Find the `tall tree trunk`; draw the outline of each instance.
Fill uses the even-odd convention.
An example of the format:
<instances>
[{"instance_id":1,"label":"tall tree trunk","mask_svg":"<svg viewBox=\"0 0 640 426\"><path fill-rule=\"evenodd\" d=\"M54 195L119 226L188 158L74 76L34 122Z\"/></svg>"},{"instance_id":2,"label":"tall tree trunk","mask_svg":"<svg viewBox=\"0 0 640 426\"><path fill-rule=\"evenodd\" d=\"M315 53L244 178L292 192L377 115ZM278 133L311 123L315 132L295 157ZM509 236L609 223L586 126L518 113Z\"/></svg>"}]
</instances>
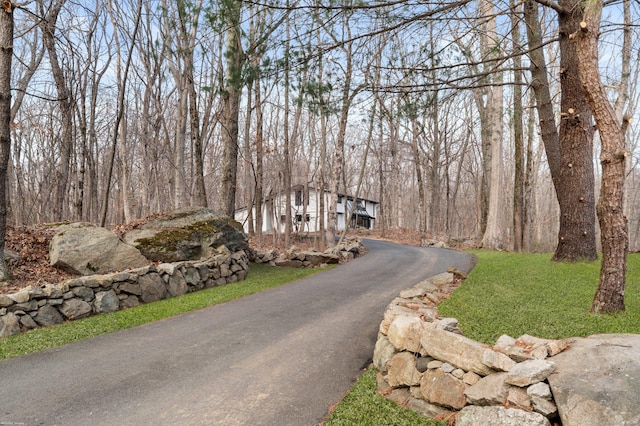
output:
<instances>
[{"instance_id":1,"label":"tall tree trunk","mask_svg":"<svg viewBox=\"0 0 640 426\"><path fill-rule=\"evenodd\" d=\"M226 58L227 62L222 97L223 107L222 122L223 159L222 166L222 185L219 203L219 211L223 212L230 217L234 217L235 205L237 173L239 111L242 82L241 77L243 58L240 29L241 2L237 0L228 0L223 2L225 6L224 14L226 27Z\"/></svg>"},{"instance_id":2,"label":"tall tree trunk","mask_svg":"<svg viewBox=\"0 0 640 426\"><path fill-rule=\"evenodd\" d=\"M564 261L593 260L597 258L595 239L595 204L593 163L592 159L593 147L593 130L591 124L591 112L581 89L579 69L574 45L568 36L579 25L581 13L580 2L576 0L560 0L558 16L560 35L561 76L561 121L559 133L557 129L547 75L547 69L542 46L542 36L538 14L538 4L532 0L525 0L525 17L530 55L532 79L542 138L560 210L560 222L557 247L553 259Z\"/></svg>"},{"instance_id":3,"label":"tall tree trunk","mask_svg":"<svg viewBox=\"0 0 640 426\"><path fill-rule=\"evenodd\" d=\"M70 167L70 162L73 142L72 123L72 103L71 96L64 73L60 65L55 44L57 19L60 12L66 0L57 0L48 11L45 17L43 25L43 40L49 56L50 65L58 96L57 100L61 115L61 121L62 133L60 141L60 158L56 172L56 184L54 202L54 220L59 221L63 220L65 213L65 202L67 198L67 188L69 179ZM44 6L42 5L41 11L44 12Z\"/></svg>"},{"instance_id":4,"label":"tall tree trunk","mask_svg":"<svg viewBox=\"0 0 640 426\"><path fill-rule=\"evenodd\" d=\"M7 219L7 174L9 162L11 145L11 70L14 36L13 4L5 2L3 7L0 11L0 281L5 281L11 277L4 256Z\"/></svg>"},{"instance_id":5,"label":"tall tree trunk","mask_svg":"<svg viewBox=\"0 0 640 426\"><path fill-rule=\"evenodd\" d=\"M629 119L625 117L622 123L617 119L615 110L609 101L599 73L598 37L600 29L601 12L603 5L600 0L586 2L583 20L579 25L574 37L577 56L581 71L580 78L585 95L593 113L598 129L602 146L600 157L602 169L601 190L597 210L601 233L603 256L598 288L591 309L594 313L610 313L625 311L624 296L626 277L626 257L628 245L627 220L623 211L625 168L628 153L625 148L624 135Z\"/></svg>"},{"instance_id":6,"label":"tall tree trunk","mask_svg":"<svg viewBox=\"0 0 640 426\"><path fill-rule=\"evenodd\" d=\"M208 206L204 176L204 157L202 139L202 132L200 126L200 114L197 99L197 94L194 81L193 68L193 59L187 66L187 88L189 96L189 106L190 128L191 137L194 153L194 164L195 168L194 175L195 182L194 201L197 206L204 207Z\"/></svg>"},{"instance_id":7,"label":"tall tree trunk","mask_svg":"<svg viewBox=\"0 0 640 426\"><path fill-rule=\"evenodd\" d=\"M418 143L419 133L417 121L414 116L411 121L412 129L412 145L413 161L416 175L416 179L418 190L418 204L419 226L420 238L426 238L426 228L425 195L423 175L421 164L421 157L419 151ZM374 99L374 110L372 113L372 118L375 114L375 110L376 102Z\"/></svg>"},{"instance_id":8,"label":"tall tree trunk","mask_svg":"<svg viewBox=\"0 0 640 426\"><path fill-rule=\"evenodd\" d=\"M490 124L490 159L485 158L484 162L490 162L489 194L489 200L487 216L487 224L482 241L482 247L503 249L505 235L503 229L504 202L502 189L504 184L503 177L502 143L503 135L503 91L502 84L503 78L502 71L498 70L492 73L492 78L486 103L486 118ZM496 17L486 19L486 26L487 39L483 56L494 59L498 54L500 37L497 31ZM493 16L495 6L486 0L481 0L482 16Z\"/></svg>"},{"instance_id":9,"label":"tall tree trunk","mask_svg":"<svg viewBox=\"0 0 640 426\"><path fill-rule=\"evenodd\" d=\"M513 124L515 168L514 179L513 206L513 251L519 251L523 250L524 228L524 140L523 118L522 89L523 78L521 69L522 65L520 42L520 23L518 11L515 4L515 0L510 0L513 48L515 56L513 60L514 68L513 111Z\"/></svg>"},{"instance_id":10,"label":"tall tree trunk","mask_svg":"<svg viewBox=\"0 0 640 426\"><path fill-rule=\"evenodd\" d=\"M290 82L289 60L290 50L290 25L291 21L288 17L286 21L286 42L284 64L284 112L283 123L284 143L283 149L284 163L283 172L285 203L285 215L284 244L287 249L291 246L292 221L291 186L291 161L290 144L289 117L289 104Z\"/></svg>"},{"instance_id":11,"label":"tall tree trunk","mask_svg":"<svg viewBox=\"0 0 640 426\"><path fill-rule=\"evenodd\" d=\"M259 244L262 240L263 217L263 184L264 180L263 165L264 150L263 147L263 112L261 96L261 91L260 76L258 75L255 80L255 86L256 127L256 140L255 145L256 154L255 201L256 223L256 233Z\"/></svg>"},{"instance_id":12,"label":"tall tree trunk","mask_svg":"<svg viewBox=\"0 0 640 426\"><path fill-rule=\"evenodd\" d=\"M254 190L255 182L252 169L253 163L253 158L251 146L252 142L251 133L251 124L253 113L253 93L254 83L250 79L247 83L247 101L245 118L243 151L244 159L244 203L247 209L247 217L246 219L248 234L252 238L255 234L253 209L254 203ZM252 24L252 34L254 30Z\"/></svg>"}]
</instances>

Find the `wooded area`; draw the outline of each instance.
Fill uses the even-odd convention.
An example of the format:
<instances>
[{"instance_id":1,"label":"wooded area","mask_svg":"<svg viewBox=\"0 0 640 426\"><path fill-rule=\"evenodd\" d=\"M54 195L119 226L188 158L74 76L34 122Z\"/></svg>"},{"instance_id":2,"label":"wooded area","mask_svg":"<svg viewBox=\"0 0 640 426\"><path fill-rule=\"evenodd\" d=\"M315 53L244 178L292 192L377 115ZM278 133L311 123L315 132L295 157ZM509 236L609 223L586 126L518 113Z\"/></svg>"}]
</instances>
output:
<instances>
[{"instance_id":1,"label":"wooded area","mask_svg":"<svg viewBox=\"0 0 640 426\"><path fill-rule=\"evenodd\" d=\"M334 239L338 192L380 201L378 229L408 228L440 240L474 240L486 248L533 251L555 251L554 260L595 260L600 249L605 255L600 283L620 282L613 300L594 302L594 312L623 309L625 250L640 250L638 130L629 124L636 112L640 58L638 4L627 0L472 0L417 2L413 0L367 2L300 0L241 1L167 0L36 0L18 5L6 0L0 23L0 162L0 181L6 184L6 203L0 186L0 235L5 226L71 220L114 225L183 206L208 206L231 215L236 208L254 205L257 212L266 198L300 185L331 190L327 224L321 224L326 242ZM249 215L249 232L260 238L263 217ZM285 207L285 245L292 241L292 210Z\"/></svg>"}]
</instances>

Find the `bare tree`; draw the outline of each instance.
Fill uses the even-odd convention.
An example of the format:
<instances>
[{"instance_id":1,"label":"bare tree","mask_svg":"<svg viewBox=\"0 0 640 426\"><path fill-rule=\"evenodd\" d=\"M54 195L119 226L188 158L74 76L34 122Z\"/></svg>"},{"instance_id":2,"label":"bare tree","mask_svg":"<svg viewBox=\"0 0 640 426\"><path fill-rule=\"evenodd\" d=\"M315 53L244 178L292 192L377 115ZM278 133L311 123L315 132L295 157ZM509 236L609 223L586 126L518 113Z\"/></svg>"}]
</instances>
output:
<instances>
[{"instance_id":1,"label":"bare tree","mask_svg":"<svg viewBox=\"0 0 640 426\"><path fill-rule=\"evenodd\" d=\"M602 169L602 179L600 196L597 209L601 233L603 256L598 288L591 309L594 313L607 313L625 311L624 292L626 280L626 257L628 245L627 220L623 211L625 170L626 159L628 154L625 148L624 136L631 117L625 117L620 121L613 106L609 100L600 77L599 66L598 41L603 2L596 0L585 3L583 20L579 24L579 28L569 36L575 40L576 52L580 67L582 88L593 113L598 129L602 146L600 157Z\"/></svg>"},{"instance_id":2,"label":"bare tree","mask_svg":"<svg viewBox=\"0 0 640 426\"><path fill-rule=\"evenodd\" d=\"M57 92L57 101L61 116L62 133L60 140L59 160L56 172L56 185L54 201L54 220L62 220L65 215L65 204L67 197L67 189L69 181L69 174L73 143L73 125L72 100L67 79L60 63L56 46L56 34L58 17L66 0L57 0L47 9L42 0L39 4L40 13L44 18L42 26L44 44L47 50L50 65Z\"/></svg>"},{"instance_id":3,"label":"bare tree","mask_svg":"<svg viewBox=\"0 0 640 426\"><path fill-rule=\"evenodd\" d=\"M4 253L7 221L7 173L10 155L11 143L11 68L13 53L14 31L13 11L14 5L9 1L5 1L0 12L0 281L6 281L10 276Z\"/></svg>"}]
</instances>

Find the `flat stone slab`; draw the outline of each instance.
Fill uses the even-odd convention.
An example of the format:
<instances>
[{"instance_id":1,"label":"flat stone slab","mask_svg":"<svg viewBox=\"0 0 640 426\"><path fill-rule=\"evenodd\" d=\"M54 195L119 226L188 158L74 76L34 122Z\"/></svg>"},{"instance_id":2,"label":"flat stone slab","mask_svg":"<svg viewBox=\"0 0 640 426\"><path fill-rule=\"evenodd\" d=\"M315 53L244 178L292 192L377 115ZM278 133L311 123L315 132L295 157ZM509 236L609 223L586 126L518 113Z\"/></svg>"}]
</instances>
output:
<instances>
[{"instance_id":1,"label":"flat stone slab","mask_svg":"<svg viewBox=\"0 0 640 426\"><path fill-rule=\"evenodd\" d=\"M551 358L556 365L556 370L548 379L562 422L563 426L598 426L606 424L621 426L640 425L640 348L640 334L608 334L590 336L586 338L577 338L569 349Z\"/></svg>"}]
</instances>

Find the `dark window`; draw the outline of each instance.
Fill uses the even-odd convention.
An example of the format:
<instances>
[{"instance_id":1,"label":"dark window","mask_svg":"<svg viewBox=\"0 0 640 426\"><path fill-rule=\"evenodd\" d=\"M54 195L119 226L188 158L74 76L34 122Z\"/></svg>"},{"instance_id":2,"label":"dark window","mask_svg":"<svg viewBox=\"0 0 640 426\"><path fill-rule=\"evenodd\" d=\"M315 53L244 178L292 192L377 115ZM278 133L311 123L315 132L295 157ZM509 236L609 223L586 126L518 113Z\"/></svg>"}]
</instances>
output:
<instances>
[{"instance_id":1,"label":"dark window","mask_svg":"<svg viewBox=\"0 0 640 426\"><path fill-rule=\"evenodd\" d=\"M296 217L296 221L298 222L302 222L302 216L301 214L297 214ZM306 222L310 222L310 214L306 214L305 220Z\"/></svg>"},{"instance_id":2,"label":"dark window","mask_svg":"<svg viewBox=\"0 0 640 426\"><path fill-rule=\"evenodd\" d=\"M301 206L303 203L303 191L301 190L296 190L295 193L295 206Z\"/></svg>"}]
</instances>

